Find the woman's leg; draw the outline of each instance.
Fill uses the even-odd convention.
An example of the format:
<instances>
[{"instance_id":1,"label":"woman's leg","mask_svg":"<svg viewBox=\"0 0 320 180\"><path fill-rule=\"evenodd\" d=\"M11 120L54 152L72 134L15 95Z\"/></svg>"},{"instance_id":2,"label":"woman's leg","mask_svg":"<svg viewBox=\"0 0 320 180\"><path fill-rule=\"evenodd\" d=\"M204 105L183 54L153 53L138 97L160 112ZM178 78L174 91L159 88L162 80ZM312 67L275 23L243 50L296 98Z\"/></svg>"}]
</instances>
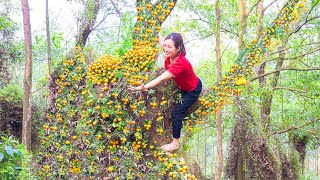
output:
<instances>
[{"instance_id":1,"label":"woman's leg","mask_svg":"<svg viewBox=\"0 0 320 180\"><path fill-rule=\"evenodd\" d=\"M171 117L172 121L173 131L173 138L179 139L180 137L182 125L182 122L186 115L185 113L189 108L197 99L197 97L193 96L191 96L188 92L184 92L182 95L182 103L177 103L174 107L172 111Z\"/></svg>"},{"instance_id":2,"label":"woman's leg","mask_svg":"<svg viewBox=\"0 0 320 180\"><path fill-rule=\"evenodd\" d=\"M179 145L179 140L181 132L182 126L182 122L186 114L185 114L188 109L198 98L200 94L202 89L202 85L200 79L198 85L194 91L188 92L183 92L182 97L182 103L177 103L172 111L172 115L171 116L172 120L173 132L173 141L169 144L162 146L164 150L168 151L172 151L173 150L178 149Z\"/></svg>"}]
</instances>

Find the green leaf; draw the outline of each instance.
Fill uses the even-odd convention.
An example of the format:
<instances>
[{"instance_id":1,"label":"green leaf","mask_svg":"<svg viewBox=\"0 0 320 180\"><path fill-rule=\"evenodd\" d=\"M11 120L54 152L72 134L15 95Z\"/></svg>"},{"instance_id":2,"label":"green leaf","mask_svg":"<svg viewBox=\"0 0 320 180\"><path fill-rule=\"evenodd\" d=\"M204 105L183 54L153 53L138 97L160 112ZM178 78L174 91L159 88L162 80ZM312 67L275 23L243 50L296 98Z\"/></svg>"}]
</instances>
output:
<instances>
[{"instance_id":1,"label":"green leaf","mask_svg":"<svg viewBox=\"0 0 320 180\"><path fill-rule=\"evenodd\" d=\"M23 169L19 166L15 166L14 169L19 171Z\"/></svg>"},{"instance_id":2,"label":"green leaf","mask_svg":"<svg viewBox=\"0 0 320 180\"><path fill-rule=\"evenodd\" d=\"M6 153L12 157L14 156L14 149L12 149L12 146L5 146Z\"/></svg>"},{"instance_id":3,"label":"green leaf","mask_svg":"<svg viewBox=\"0 0 320 180\"><path fill-rule=\"evenodd\" d=\"M15 150L15 153L20 157L22 157L22 154L20 150Z\"/></svg>"}]
</instances>

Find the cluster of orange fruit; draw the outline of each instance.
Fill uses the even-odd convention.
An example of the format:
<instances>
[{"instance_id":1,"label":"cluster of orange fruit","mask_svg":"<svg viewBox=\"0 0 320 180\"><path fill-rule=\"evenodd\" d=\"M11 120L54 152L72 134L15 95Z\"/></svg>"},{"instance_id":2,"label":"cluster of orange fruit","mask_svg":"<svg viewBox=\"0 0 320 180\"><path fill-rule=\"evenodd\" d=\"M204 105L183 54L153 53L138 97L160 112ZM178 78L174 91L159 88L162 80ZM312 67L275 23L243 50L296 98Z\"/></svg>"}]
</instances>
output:
<instances>
[{"instance_id":1,"label":"cluster of orange fruit","mask_svg":"<svg viewBox=\"0 0 320 180\"><path fill-rule=\"evenodd\" d=\"M117 76L122 65L122 60L113 58L109 55L106 55L101 57L95 61L88 67L87 74L87 79L90 80L98 85L103 84L104 86L102 90L102 92L109 89L108 88L109 83L115 83L117 80L116 74Z\"/></svg>"},{"instance_id":2,"label":"cluster of orange fruit","mask_svg":"<svg viewBox=\"0 0 320 180\"><path fill-rule=\"evenodd\" d=\"M73 131L75 127L74 123L78 120L78 111L74 106L78 99L81 98L81 92L79 88L84 82L86 65L85 64L85 57L80 48L76 48L74 53L75 55L63 61L61 66L56 69L55 78L54 76L57 93L55 97L55 105L48 110L46 117L46 121L43 127L43 134L41 142L41 149L40 156L42 153L41 166L38 173L40 177L54 177L63 176L72 173L78 173L83 170L80 166L81 162L77 159L71 158L71 154L81 152L69 148L73 143L77 141L78 137ZM72 163L67 163L67 159L71 162Z\"/></svg>"},{"instance_id":3,"label":"cluster of orange fruit","mask_svg":"<svg viewBox=\"0 0 320 180\"><path fill-rule=\"evenodd\" d=\"M136 86L141 84L141 80L142 82L146 82L148 81L148 77L149 71L153 66L156 57L158 53L158 49L155 48L149 45L134 45L128 52L123 55L123 58L126 63L127 64L123 66L124 76L126 77L127 81L130 85Z\"/></svg>"}]
</instances>

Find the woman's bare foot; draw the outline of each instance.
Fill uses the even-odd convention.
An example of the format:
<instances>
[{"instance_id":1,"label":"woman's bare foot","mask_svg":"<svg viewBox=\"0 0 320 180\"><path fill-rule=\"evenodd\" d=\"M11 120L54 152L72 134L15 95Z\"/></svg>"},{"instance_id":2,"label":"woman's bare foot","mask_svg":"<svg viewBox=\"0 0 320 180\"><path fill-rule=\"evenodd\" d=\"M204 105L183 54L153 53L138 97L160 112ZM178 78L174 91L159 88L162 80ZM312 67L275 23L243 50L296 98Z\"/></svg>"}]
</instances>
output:
<instances>
[{"instance_id":1,"label":"woman's bare foot","mask_svg":"<svg viewBox=\"0 0 320 180\"><path fill-rule=\"evenodd\" d=\"M178 139L173 139L173 141L171 143L161 146L161 150L162 148L163 150L168 152L176 150L179 148L179 144Z\"/></svg>"}]
</instances>

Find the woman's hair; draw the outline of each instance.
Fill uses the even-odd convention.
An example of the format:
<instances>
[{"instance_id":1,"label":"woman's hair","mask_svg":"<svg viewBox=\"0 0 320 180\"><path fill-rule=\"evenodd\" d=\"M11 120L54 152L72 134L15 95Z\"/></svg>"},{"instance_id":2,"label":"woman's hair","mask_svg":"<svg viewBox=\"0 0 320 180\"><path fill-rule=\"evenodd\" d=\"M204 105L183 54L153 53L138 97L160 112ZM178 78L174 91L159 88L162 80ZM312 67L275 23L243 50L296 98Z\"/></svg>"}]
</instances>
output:
<instances>
[{"instance_id":1,"label":"woman's hair","mask_svg":"<svg viewBox=\"0 0 320 180\"><path fill-rule=\"evenodd\" d=\"M180 33L173 33L169 34L168 36L166 36L165 40L170 39L173 41L176 48L179 49L178 55L179 53L180 55L180 53L184 55L184 56L186 55L186 51L183 41L183 39Z\"/></svg>"}]
</instances>

